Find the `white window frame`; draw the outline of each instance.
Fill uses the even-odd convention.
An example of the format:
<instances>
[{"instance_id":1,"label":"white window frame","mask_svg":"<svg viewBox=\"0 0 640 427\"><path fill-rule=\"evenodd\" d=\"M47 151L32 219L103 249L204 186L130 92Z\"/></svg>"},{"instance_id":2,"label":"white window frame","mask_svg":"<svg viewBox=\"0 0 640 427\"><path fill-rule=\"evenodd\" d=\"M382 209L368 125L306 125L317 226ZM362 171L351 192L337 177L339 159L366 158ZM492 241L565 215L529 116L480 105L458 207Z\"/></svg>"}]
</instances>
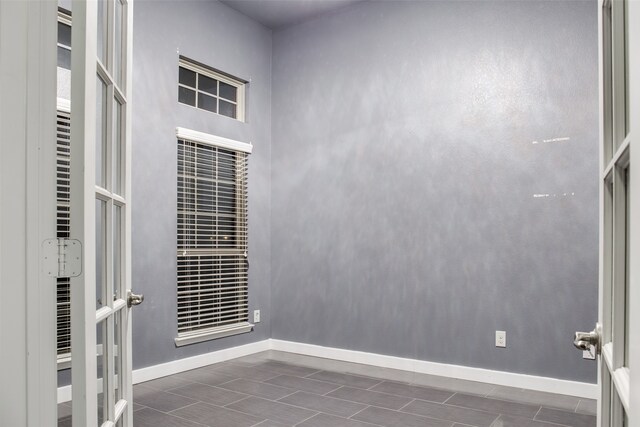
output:
<instances>
[{"instance_id":1,"label":"white window frame","mask_svg":"<svg viewBox=\"0 0 640 427\"><path fill-rule=\"evenodd\" d=\"M178 336L175 339L175 345L179 347L182 346L243 333L249 332L253 330L254 325L248 322L248 305L246 321L229 325L227 325L186 332L178 332ZM209 145L223 149L242 153L251 154L253 145L245 143L180 127L175 130L177 139L180 140ZM184 256L184 251L178 249L177 257ZM215 249L211 252L220 251L220 249ZM248 274L248 263L246 268ZM248 288L248 277L247 279L247 290ZM197 248L194 252L200 251ZM239 184L246 184L246 180L244 183ZM245 210L244 215L247 214Z\"/></svg>"},{"instance_id":2,"label":"white window frame","mask_svg":"<svg viewBox=\"0 0 640 427\"><path fill-rule=\"evenodd\" d=\"M221 116L240 121L245 122L246 99L245 94L246 81L219 71L197 63L181 56L179 58L179 68L181 67L192 71L198 74L203 75L235 87L237 90L236 103L236 117L234 118L215 112L215 113L197 106L197 97L199 90L196 88L181 84L178 79L178 87L183 87L196 91L196 106L186 104L179 102L180 104ZM234 103L233 101L214 95L215 98L224 100L226 102Z\"/></svg>"}]
</instances>

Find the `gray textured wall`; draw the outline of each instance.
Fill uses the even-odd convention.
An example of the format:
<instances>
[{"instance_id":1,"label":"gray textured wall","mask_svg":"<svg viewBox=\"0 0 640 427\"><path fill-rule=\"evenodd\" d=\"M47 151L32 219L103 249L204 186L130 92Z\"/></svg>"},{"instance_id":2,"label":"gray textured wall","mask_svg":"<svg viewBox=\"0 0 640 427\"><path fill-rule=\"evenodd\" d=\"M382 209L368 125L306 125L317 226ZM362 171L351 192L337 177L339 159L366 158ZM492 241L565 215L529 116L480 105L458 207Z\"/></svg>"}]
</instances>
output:
<instances>
[{"instance_id":1,"label":"gray textured wall","mask_svg":"<svg viewBox=\"0 0 640 427\"><path fill-rule=\"evenodd\" d=\"M133 129L133 153L132 258L133 290L145 294L145 302L134 310L133 327L133 368L139 368L268 338L270 334L270 211L271 183L270 174L271 122L271 31L218 2L190 1L136 1L134 6ZM262 322L250 333L178 348L173 343L177 334L176 317L176 198L177 143L175 133L176 125L245 142L253 142L254 150L249 161L249 196L250 310L262 308ZM234 75L251 81L247 91L247 122L243 123L177 103L178 51L183 55Z\"/></svg>"},{"instance_id":2,"label":"gray textured wall","mask_svg":"<svg viewBox=\"0 0 640 427\"><path fill-rule=\"evenodd\" d=\"M273 296L273 338L456 364L590 382L596 382L596 364L582 359L571 343L573 331L592 327L597 319L598 224L597 161L597 2L486 2L378 2L364 2L336 13L273 34L272 276ZM507 349L494 347L494 330L507 330Z\"/></svg>"}]
</instances>

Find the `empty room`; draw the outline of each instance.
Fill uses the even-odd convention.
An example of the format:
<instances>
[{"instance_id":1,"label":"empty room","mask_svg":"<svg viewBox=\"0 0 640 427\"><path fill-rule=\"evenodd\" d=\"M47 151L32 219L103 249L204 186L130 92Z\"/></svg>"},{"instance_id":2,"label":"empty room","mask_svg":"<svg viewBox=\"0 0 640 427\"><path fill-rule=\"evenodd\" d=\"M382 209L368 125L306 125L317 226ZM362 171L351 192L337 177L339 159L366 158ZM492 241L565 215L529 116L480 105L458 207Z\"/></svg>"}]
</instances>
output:
<instances>
[{"instance_id":1,"label":"empty room","mask_svg":"<svg viewBox=\"0 0 640 427\"><path fill-rule=\"evenodd\" d=\"M0 363L0 427L640 427L640 165L640 150L630 149L640 127L640 0L0 0Z\"/></svg>"}]
</instances>

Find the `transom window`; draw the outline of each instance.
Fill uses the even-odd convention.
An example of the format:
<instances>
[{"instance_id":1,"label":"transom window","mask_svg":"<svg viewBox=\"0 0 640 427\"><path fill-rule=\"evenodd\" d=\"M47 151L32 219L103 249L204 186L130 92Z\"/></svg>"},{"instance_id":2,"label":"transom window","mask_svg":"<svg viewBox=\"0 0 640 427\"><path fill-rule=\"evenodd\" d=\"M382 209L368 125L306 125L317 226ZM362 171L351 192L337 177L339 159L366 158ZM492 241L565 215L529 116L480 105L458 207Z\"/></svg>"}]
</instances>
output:
<instances>
[{"instance_id":1,"label":"transom window","mask_svg":"<svg viewBox=\"0 0 640 427\"><path fill-rule=\"evenodd\" d=\"M187 105L239 120L244 122L244 90L246 82L205 66L181 57L179 63L178 102Z\"/></svg>"}]
</instances>

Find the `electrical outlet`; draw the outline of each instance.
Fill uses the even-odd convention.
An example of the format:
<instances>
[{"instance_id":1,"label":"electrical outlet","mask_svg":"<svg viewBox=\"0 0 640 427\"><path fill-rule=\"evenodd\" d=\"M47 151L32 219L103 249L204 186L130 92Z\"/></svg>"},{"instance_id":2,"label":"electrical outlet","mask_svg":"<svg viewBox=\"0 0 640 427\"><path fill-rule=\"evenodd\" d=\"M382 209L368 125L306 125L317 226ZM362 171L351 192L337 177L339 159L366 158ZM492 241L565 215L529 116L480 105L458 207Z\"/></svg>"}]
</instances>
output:
<instances>
[{"instance_id":1,"label":"electrical outlet","mask_svg":"<svg viewBox=\"0 0 640 427\"><path fill-rule=\"evenodd\" d=\"M260 323L260 310L254 310L253 319L254 323Z\"/></svg>"},{"instance_id":2,"label":"electrical outlet","mask_svg":"<svg viewBox=\"0 0 640 427\"><path fill-rule=\"evenodd\" d=\"M594 346L590 346L589 350L584 350L583 353L583 359L594 360L596 357L596 351Z\"/></svg>"},{"instance_id":3,"label":"electrical outlet","mask_svg":"<svg viewBox=\"0 0 640 427\"><path fill-rule=\"evenodd\" d=\"M506 347L506 331L496 331L495 340L495 346L498 347L502 347L502 348Z\"/></svg>"}]
</instances>

